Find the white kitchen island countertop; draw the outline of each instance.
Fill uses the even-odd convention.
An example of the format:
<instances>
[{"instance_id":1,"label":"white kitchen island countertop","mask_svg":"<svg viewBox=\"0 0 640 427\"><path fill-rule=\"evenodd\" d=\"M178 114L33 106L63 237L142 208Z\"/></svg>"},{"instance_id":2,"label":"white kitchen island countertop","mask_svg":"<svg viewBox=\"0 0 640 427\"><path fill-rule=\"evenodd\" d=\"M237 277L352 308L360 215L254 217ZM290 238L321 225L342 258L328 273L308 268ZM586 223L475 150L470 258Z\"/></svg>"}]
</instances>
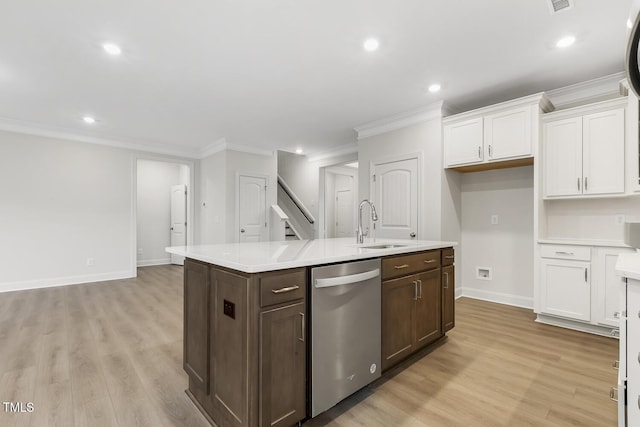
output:
<instances>
[{"instance_id":1,"label":"white kitchen island countertop","mask_svg":"<svg viewBox=\"0 0 640 427\"><path fill-rule=\"evenodd\" d=\"M640 253L636 252L637 253L632 253L622 254L618 255L618 257L615 268L616 274L619 276L637 280L640 280Z\"/></svg>"},{"instance_id":2,"label":"white kitchen island countertop","mask_svg":"<svg viewBox=\"0 0 640 427\"><path fill-rule=\"evenodd\" d=\"M458 242L442 241L379 239L366 239L364 244L356 244L354 237L325 239L305 240L273 241L252 243L238 243L203 245L195 245L167 247L166 251L173 254L248 273L255 273L293 268L359 260L456 246ZM393 244L402 246L392 248L372 249L367 246Z\"/></svg>"}]
</instances>

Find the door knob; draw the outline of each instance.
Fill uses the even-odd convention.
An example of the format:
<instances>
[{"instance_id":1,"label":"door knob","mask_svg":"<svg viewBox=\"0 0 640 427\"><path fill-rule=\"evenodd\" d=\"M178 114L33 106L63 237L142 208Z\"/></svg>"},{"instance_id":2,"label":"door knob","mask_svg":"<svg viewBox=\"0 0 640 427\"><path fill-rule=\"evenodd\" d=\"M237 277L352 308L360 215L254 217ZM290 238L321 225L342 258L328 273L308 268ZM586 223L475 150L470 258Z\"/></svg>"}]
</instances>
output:
<instances>
[{"instance_id":1,"label":"door knob","mask_svg":"<svg viewBox=\"0 0 640 427\"><path fill-rule=\"evenodd\" d=\"M411 238L415 238L416 237L416 233L415 232L411 232L410 235Z\"/></svg>"},{"instance_id":2,"label":"door knob","mask_svg":"<svg viewBox=\"0 0 640 427\"><path fill-rule=\"evenodd\" d=\"M243 228L239 230L241 231L239 232L244 233L245 231L245 229Z\"/></svg>"}]
</instances>

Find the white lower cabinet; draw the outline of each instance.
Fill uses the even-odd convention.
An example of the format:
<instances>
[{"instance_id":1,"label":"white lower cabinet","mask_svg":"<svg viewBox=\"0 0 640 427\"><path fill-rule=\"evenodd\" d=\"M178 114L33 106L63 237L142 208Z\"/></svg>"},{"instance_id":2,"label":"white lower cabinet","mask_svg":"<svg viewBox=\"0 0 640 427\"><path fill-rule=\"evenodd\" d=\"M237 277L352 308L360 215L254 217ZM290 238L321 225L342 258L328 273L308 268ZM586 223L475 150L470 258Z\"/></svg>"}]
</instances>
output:
<instances>
[{"instance_id":1,"label":"white lower cabinet","mask_svg":"<svg viewBox=\"0 0 640 427\"><path fill-rule=\"evenodd\" d=\"M622 312L620 333L619 376L617 391L618 409L618 427L634 427L640 425L640 342L637 338L640 334L640 281L627 279L627 283L621 286L622 292ZM612 399L615 394L612 389Z\"/></svg>"},{"instance_id":2,"label":"white lower cabinet","mask_svg":"<svg viewBox=\"0 0 640 427\"><path fill-rule=\"evenodd\" d=\"M541 312L547 314L585 321L591 321L591 300L590 271L591 267L590 262L548 259L544 259L541 263L541 287L540 291L541 301Z\"/></svg>"},{"instance_id":3,"label":"white lower cabinet","mask_svg":"<svg viewBox=\"0 0 640 427\"><path fill-rule=\"evenodd\" d=\"M538 320L544 323L549 323L604 335L615 335L619 326L620 309L619 290L623 280L614 272L618 254L635 252L631 249L619 247L606 247L582 245L570 245L540 244L539 277L537 295L537 305Z\"/></svg>"}]
</instances>

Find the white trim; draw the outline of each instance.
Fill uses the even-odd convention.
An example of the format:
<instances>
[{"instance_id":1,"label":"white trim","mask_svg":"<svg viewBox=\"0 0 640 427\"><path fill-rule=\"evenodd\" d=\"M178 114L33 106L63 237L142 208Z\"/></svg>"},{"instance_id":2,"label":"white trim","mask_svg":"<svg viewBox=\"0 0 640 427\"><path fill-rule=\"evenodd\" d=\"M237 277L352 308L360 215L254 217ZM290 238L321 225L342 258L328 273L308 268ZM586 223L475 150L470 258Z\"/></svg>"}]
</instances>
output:
<instances>
[{"instance_id":1,"label":"white trim","mask_svg":"<svg viewBox=\"0 0 640 427\"><path fill-rule=\"evenodd\" d=\"M351 144L342 145L314 155L306 158L310 162L315 162L331 158L352 154L358 152L358 147L357 143L349 143Z\"/></svg>"},{"instance_id":2,"label":"white trim","mask_svg":"<svg viewBox=\"0 0 640 427\"><path fill-rule=\"evenodd\" d=\"M485 115L498 112L505 111L518 107L530 105L538 105L541 111L544 112L553 111L554 105L545 92L538 93L506 101L478 108L442 118L444 125L482 116Z\"/></svg>"},{"instance_id":3,"label":"white trim","mask_svg":"<svg viewBox=\"0 0 640 427\"><path fill-rule=\"evenodd\" d=\"M0 130L57 139L100 145L159 154L191 158L196 158L197 149L184 148L178 149L174 147L154 145L150 142L143 143L135 142L119 137L100 137L80 134L75 130L59 127L48 126L31 122L17 120L4 117L0 117Z\"/></svg>"},{"instance_id":4,"label":"white trim","mask_svg":"<svg viewBox=\"0 0 640 427\"><path fill-rule=\"evenodd\" d=\"M166 265L171 264L171 258L164 258L162 259L141 260L137 261L137 267L155 266L158 265Z\"/></svg>"},{"instance_id":5,"label":"white trim","mask_svg":"<svg viewBox=\"0 0 640 427\"><path fill-rule=\"evenodd\" d=\"M478 289L470 288L462 286L461 296L481 300L519 307L530 309L533 309L533 297L524 297L517 295L503 293Z\"/></svg>"},{"instance_id":6,"label":"white trim","mask_svg":"<svg viewBox=\"0 0 640 427\"><path fill-rule=\"evenodd\" d=\"M14 282L0 283L0 293L5 292L24 290L45 288L70 285L126 279L136 277L135 275L131 275L131 271L118 271L120 272L115 272L75 276L71 276L54 278L40 279Z\"/></svg>"},{"instance_id":7,"label":"white trim","mask_svg":"<svg viewBox=\"0 0 640 427\"><path fill-rule=\"evenodd\" d=\"M620 95L620 81L625 78L625 72L621 72L609 75L551 90L546 92L548 96L556 107L558 107L569 104L586 102L593 99L605 96Z\"/></svg>"},{"instance_id":8,"label":"white trim","mask_svg":"<svg viewBox=\"0 0 640 427\"><path fill-rule=\"evenodd\" d=\"M617 327L598 325L570 320L558 317L541 314L537 314L535 322L539 323L573 330L588 333L590 333L611 338L615 337L610 333Z\"/></svg>"},{"instance_id":9,"label":"white trim","mask_svg":"<svg viewBox=\"0 0 640 427\"><path fill-rule=\"evenodd\" d=\"M443 112L444 106L442 101L438 101L423 108L418 109L394 115L389 117L363 124L354 128L357 133L357 139L359 140L410 126L419 123L434 119L443 117Z\"/></svg>"}]
</instances>

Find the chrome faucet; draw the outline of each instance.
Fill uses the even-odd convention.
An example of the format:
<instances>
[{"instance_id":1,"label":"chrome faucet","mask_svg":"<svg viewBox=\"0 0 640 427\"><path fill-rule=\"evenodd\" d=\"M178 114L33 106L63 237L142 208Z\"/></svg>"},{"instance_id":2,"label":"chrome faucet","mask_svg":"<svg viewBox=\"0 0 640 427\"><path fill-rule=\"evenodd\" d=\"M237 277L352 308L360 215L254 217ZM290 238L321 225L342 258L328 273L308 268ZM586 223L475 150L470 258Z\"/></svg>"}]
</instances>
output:
<instances>
[{"instance_id":1,"label":"chrome faucet","mask_svg":"<svg viewBox=\"0 0 640 427\"><path fill-rule=\"evenodd\" d=\"M364 243L364 237L368 234L368 230L365 234L362 228L362 209L365 204L369 204L371 211L371 217L372 221L377 221L378 217L376 212L375 207L369 200L365 199L359 205L358 227L357 234L357 243Z\"/></svg>"}]
</instances>

